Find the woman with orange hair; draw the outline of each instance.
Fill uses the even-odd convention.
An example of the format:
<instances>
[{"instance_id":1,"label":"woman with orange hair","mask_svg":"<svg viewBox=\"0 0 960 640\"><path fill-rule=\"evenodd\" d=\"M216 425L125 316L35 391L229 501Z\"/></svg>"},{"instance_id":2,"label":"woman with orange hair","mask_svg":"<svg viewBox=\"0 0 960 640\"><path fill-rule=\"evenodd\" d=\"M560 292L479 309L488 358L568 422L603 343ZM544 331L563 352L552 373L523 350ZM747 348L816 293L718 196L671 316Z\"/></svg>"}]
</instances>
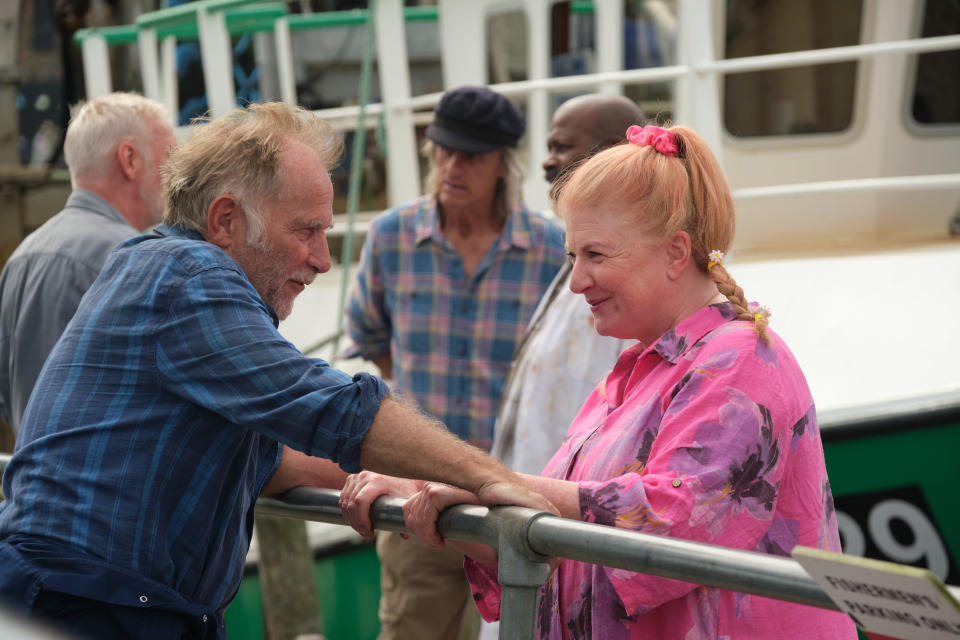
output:
<instances>
[{"instance_id":1,"label":"woman with orange hair","mask_svg":"<svg viewBox=\"0 0 960 640\"><path fill-rule=\"evenodd\" d=\"M688 128L630 127L627 144L605 150L579 166L555 191L557 209L566 222L566 245L573 264L570 289L586 296L599 334L640 341L622 354L612 372L593 392L570 427L565 440L540 477L528 476L529 483L549 498L564 517L666 536L785 556L798 544L839 552L839 536L812 396L798 363L780 337L768 328L768 311L749 302L722 262L734 236L734 210L730 192L716 159L701 138ZM798 637L831 640L857 637L852 621L843 614L751 595L564 559L543 589L538 624L540 638L677 639ZM471 494L443 485L427 484L404 507L408 525L430 544L443 545L435 529L436 514L451 504L474 501ZM500 597L492 549L470 546L466 569L482 616L497 619Z\"/></svg>"}]
</instances>

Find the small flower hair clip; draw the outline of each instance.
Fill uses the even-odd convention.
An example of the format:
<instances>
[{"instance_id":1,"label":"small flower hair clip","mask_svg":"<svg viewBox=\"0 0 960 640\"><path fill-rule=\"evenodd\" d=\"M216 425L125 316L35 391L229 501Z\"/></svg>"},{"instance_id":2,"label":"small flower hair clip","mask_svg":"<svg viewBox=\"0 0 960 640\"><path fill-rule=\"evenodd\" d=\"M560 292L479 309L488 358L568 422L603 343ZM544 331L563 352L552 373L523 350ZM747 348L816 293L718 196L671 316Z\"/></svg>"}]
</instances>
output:
<instances>
[{"instance_id":1,"label":"small flower hair clip","mask_svg":"<svg viewBox=\"0 0 960 640\"><path fill-rule=\"evenodd\" d=\"M679 157L679 148L675 134L666 129L652 125L644 127L633 125L627 129L626 136L627 140L631 143L640 146L652 146L655 150L664 155L672 157Z\"/></svg>"},{"instance_id":2,"label":"small flower hair clip","mask_svg":"<svg viewBox=\"0 0 960 640\"><path fill-rule=\"evenodd\" d=\"M708 255L708 270L712 269L715 265L722 265L725 254L718 250L712 250Z\"/></svg>"},{"instance_id":3,"label":"small flower hair clip","mask_svg":"<svg viewBox=\"0 0 960 640\"><path fill-rule=\"evenodd\" d=\"M755 311L754 316L754 323L758 322L762 319L767 319L768 323L771 315L769 308L762 306Z\"/></svg>"}]
</instances>

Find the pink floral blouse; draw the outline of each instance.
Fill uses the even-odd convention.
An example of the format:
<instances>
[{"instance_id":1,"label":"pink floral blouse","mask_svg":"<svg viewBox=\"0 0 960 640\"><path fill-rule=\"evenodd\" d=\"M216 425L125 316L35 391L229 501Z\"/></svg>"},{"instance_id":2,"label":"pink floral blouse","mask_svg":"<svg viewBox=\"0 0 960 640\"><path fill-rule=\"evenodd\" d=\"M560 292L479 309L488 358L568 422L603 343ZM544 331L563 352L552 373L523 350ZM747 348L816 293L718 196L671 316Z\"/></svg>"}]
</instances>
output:
<instances>
[{"instance_id":1,"label":"pink floral blouse","mask_svg":"<svg viewBox=\"0 0 960 640\"><path fill-rule=\"evenodd\" d=\"M582 520L627 529L785 556L798 544L840 551L839 536L812 398L800 367L782 340L771 332L771 345L758 340L750 323L737 321L729 302L702 308L661 337L650 349L637 344L624 352L605 381L589 397L542 475L578 482ZM857 638L853 622L841 613L566 559L542 590L538 624L540 638L685 640L794 638L836 640ZM500 591L495 572L468 560L466 568L480 612L487 621L499 618Z\"/></svg>"}]
</instances>

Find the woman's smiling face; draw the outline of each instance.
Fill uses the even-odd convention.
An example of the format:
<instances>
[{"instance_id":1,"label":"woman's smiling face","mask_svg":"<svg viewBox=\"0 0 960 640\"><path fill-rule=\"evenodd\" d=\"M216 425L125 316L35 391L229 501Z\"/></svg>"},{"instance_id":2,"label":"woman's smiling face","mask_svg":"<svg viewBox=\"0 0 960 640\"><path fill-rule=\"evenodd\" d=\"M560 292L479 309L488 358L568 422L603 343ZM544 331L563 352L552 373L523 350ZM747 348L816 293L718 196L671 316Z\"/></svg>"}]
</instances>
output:
<instances>
[{"instance_id":1,"label":"woman's smiling face","mask_svg":"<svg viewBox=\"0 0 960 640\"><path fill-rule=\"evenodd\" d=\"M569 286L573 292L584 295L594 316L596 331L602 335L625 339L637 339L648 346L670 328L669 313L663 314L664 301L670 290L670 280L667 275L666 242L642 230L637 215L612 205L582 205L563 211L566 227L566 243L569 256L574 262Z\"/></svg>"}]
</instances>

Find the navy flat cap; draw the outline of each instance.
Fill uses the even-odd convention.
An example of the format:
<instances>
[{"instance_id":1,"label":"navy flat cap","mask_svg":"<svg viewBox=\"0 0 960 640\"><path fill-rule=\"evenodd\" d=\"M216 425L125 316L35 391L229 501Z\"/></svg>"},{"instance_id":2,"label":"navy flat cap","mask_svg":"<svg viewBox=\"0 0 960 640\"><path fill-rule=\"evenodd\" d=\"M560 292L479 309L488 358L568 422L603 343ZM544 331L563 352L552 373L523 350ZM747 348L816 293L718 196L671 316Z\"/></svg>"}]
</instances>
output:
<instances>
[{"instance_id":1,"label":"navy flat cap","mask_svg":"<svg viewBox=\"0 0 960 640\"><path fill-rule=\"evenodd\" d=\"M509 147L515 147L525 131L525 119L519 108L508 98L483 86L464 86L445 92L435 110L434 121L426 128L425 136L435 143L449 149L471 153L483 153Z\"/></svg>"}]
</instances>

